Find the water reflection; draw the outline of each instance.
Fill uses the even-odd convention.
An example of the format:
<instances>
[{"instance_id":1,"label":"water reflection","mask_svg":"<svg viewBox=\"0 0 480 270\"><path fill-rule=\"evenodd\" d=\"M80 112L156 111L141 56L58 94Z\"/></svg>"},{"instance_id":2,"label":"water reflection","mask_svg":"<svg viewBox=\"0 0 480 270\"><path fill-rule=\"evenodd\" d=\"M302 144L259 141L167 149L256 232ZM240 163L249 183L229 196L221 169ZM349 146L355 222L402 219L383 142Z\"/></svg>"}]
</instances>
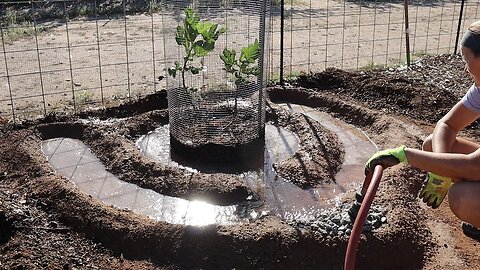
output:
<instances>
[{"instance_id":1,"label":"water reflection","mask_svg":"<svg viewBox=\"0 0 480 270\"><path fill-rule=\"evenodd\" d=\"M211 224L230 224L254 219L267 214L277 215L284 219L308 220L320 215L326 209L336 205L344 193L356 189L363 179L363 166L367 158L374 153L377 149L361 131L321 112L302 106L284 104L287 109L301 113L319 122L327 128L336 133L345 150L345 159L341 169L336 175L334 183L320 185L314 188L302 189L278 176L273 169L273 164L289 158L298 150L300 142L294 134L282 128L266 124L266 148L263 168L256 171L247 171L236 174L256 194L252 201L241 205L219 206L200 201L190 201L174 197L165 196L123 181L105 170L104 166L85 144L78 140L66 138L59 138L43 141L42 149L51 165L58 173L71 180L80 190L105 203L123 209L128 209L156 220L177 224L201 226ZM137 145L143 154L164 164L195 173L199 170L181 165L171 159L170 152L168 124L142 137L137 141ZM208 173L215 173L214 168L209 168Z\"/></svg>"},{"instance_id":2,"label":"water reflection","mask_svg":"<svg viewBox=\"0 0 480 270\"><path fill-rule=\"evenodd\" d=\"M233 214L242 209L238 206L218 206L199 201L190 201L179 198L162 195L150 189L145 189L133 184L122 181L112 174L106 171L104 166L85 144L78 140L67 138L57 138L44 141L42 145L42 149L51 165L58 173L71 180L77 188L89 195L109 205L122 209L127 209L137 213L142 214L159 221L164 221L169 223L201 226L211 224L229 224L242 221L250 217Z\"/></svg>"},{"instance_id":3,"label":"water reflection","mask_svg":"<svg viewBox=\"0 0 480 270\"><path fill-rule=\"evenodd\" d=\"M327 208L335 206L341 199L341 195L358 187L364 178L363 172L366 159L378 150L363 132L353 126L342 122L326 114L310 108L297 105L282 104L286 109L301 113L314 120L319 122L337 135L345 150L345 159L340 170L336 175L334 183L321 184L313 188L302 189L278 176L272 165L289 158L298 150L300 142L294 134L280 127L266 124L265 141L266 147L263 170L245 172L236 175L242 179L255 194L255 199L259 200L257 211L279 216L285 219L310 219L319 215ZM137 145L145 155L168 165L190 170L195 170L179 165L170 158L168 126L164 126L144 136L137 141ZM211 167L203 173L216 173Z\"/></svg>"}]
</instances>

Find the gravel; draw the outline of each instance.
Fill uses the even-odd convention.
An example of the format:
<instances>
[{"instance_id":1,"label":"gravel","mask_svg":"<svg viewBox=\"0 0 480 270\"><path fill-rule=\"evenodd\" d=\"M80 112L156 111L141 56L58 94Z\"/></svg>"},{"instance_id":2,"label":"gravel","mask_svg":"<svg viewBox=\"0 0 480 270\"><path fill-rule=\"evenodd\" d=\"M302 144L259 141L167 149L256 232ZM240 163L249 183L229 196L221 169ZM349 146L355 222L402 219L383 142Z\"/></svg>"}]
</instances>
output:
<instances>
[{"instance_id":1,"label":"gravel","mask_svg":"<svg viewBox=\"0 0 480 270\"><path fill-rule=\"evenodd\" d=\"M288 222L290 225L300 229L309 230L319 234L331 236L332 237L337 236L342 237L350 235L352 230L354 220L351 220L348 210L349 210L352 204L342 203L336 207L325 210L315 218L307 220L292 220ZM367 219L364 226L363 232L370 232L375 230L388 223L385 210L377 205L373 205L370 209Z\"/></svg>"}]
</instances>

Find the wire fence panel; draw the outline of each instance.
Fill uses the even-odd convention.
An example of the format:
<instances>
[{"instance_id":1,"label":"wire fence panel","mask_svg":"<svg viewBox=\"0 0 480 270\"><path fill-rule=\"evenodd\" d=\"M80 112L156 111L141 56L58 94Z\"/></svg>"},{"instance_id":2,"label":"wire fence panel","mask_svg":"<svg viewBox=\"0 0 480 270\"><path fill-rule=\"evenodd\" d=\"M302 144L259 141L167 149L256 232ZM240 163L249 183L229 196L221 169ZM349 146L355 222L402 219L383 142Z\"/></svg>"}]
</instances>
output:
<instances>
[{"instance_id":1,"label":"wire fence panel","mask_svg":"<svg viewBox=\"0 0 480 270\"><path fill-rule=\"evenodd\" d=\"M188 4L176 5L174 11L165 8L175 2L156 0L38 0L34 1L4 1L0 3L1 38L0 43L0 115L13 121L45 115L51 112L75 113L88 108L115 104L121 100L127 100L179 85L179 80L169 77L165 69L183 57L181 49L174 40L176 28L180 23L181 12ZM281 57L283 56L283 75L287 78L303 73L318 72L330 67L346 69L367 69L404 64L406 60L406 36L403 0L285 0L283 27L281 29L282 0L271 0L270 16L266 18L266 45L265 65L268 69L265 75L271 81L278 81L281 71ZM461 1L440 1L409 0L408 4L410 51L413 60L426 55L454 52L460 21L460 38L467 27L478 18L479 0L464 1L463 15L460 19ZM230 29L219 41L220 47L233 44L240 48L259 36L253 33L259 22L258 18L244 7L252 4L248 1L226 0L221 1L205 0L182 1L202 8L201 13ZM187 77L187 83L199 87L223 80L228 76L224 71L221 75L213 70L223 68L205 58L207 68L198 80ZM233 2L245 6L237 12L226 11L221 6ZM283 30L283 51L279 40ZM222 16L213 13L223 10Z\"/></svg>"},{"instance_id":2,"label":"wire fence panel","mask_svg":"<svg viewBox=\"0 0 480 270\"><path fill-rule=\"evenodd\" d=\"M352 1L314 0L288 0L285 5L285 18L283 63L285 77L295 76L300 73L317 72L329 67L335 67L345 69L367 69L404 64L406 60L406 44L404 6L403 1L361 0ZM460 12L461 1L421 1L413 0L408 2L410 50L413 58L432 54L453 53L454 49ZM273 58L270 72L276 74L280 71L280 19L277 15L272 22L273 36ZM462 19L461 36L468 25L477 20L479 1L466 1Z\"/></svg>"}]
</instances>

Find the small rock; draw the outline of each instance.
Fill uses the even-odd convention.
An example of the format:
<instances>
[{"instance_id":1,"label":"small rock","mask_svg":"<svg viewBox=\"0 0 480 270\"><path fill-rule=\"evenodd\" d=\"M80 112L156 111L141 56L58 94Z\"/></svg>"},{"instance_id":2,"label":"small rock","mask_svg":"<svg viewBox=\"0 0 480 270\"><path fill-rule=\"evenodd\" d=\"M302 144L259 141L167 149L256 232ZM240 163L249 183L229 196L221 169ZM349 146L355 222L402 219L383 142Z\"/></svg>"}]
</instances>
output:
<instances>
[{"instance_id":1,"label":"small rock","mask_svg":"<svg viewBox=\"0 0 480 270\"><path fill-rule=\"evenodd\" d=\"M318 232L323 235L327 235L328 234L326 230L322 229L319 229Z\"/></svg>"},{"instance_id":2,"label":"small rock","mask_svg":"<svg viewBox=\"0 0 480 270\"><path fill-rule=\"evenodd\" d=\"M58 228L58 223L54 221L52 221L48 223L48 227L51 228L56 229L54 228Z\"/></svg>"},{"instance_id":3,"label":"small rock","mask_svg":"<svg viewBox=\"0 0 480 270\"><path fill-rule=\"evenodd\" d=\"M387 222L387 218L386 217L382 217L381 220L382 223L386 223Z\"/></svg>"}]
</instances>

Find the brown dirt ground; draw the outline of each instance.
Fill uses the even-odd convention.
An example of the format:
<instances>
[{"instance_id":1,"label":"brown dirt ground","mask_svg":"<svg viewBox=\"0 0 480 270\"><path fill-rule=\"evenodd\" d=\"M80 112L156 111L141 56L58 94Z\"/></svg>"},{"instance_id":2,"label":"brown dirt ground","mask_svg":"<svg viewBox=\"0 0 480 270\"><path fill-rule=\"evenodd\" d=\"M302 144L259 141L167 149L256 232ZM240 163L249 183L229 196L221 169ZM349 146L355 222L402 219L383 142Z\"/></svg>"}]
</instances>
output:
<instances>
[{"instance_id":1,"label":"brown dirt ground","mask_svg":"<svg viewBox=\"0 0 480 270\"><path fill-rule=\"evenodd\" d=\"M2 183L27 198L27 203L31 200L41 201L41 210L52 216L52 219L67 230L75 232L112 252L113 256L122 256L130 260L149 261L160 267L173 265L182 268L207 268L211 269L228 268L254 269L258 268L277 269L309 269L314 266L327 269L340 267L347 239L343 237L327 237L292 227L275 217L270 216L250 223L231 226L209 226L200 228L155 222L141 216L109 207L95 200L74 189L68 180L55 175L45 160L38 146L42 138L40 131L44 134L50 134L43 129L49 125L34 125L30 128L20 127L5 133L0 143L2 151L0 165L2 170L8 172ZM367 234L367 238L363 241L360 254L366 254L366 250L373 250L389 260L378 262L372 257L360 255L359 263L365 267L381 269L403 267L407 265L419 268L430 242L429 233L421 225L425 223L423 217L416 214L420 211L414 195L405 197L397 193L398 187L394 185L385 185L379 196L379 200L389 212L390 226L384 226L373 234ZM95 136L95 130L86 128L82 138L87 140L97 138L96 142L100 145L111 140ZM351 111L357 111L365 115L374 114L370 111L357 107L343 109L343 117L352 117ZM66 124L58 124L64 134L81 134L82 125L69 125L78 129L73 133ZM402 185L403 193L412 194L410 185ZM2 246L7 247L18 236L14 233L10 240ZM414 172L401 170L405 176L414 176ZM159 179L159 184L167 184L169 178ZM130 160L138 160L135 158L122 160L128 168ZM19 220L13 217L7 220L15 225ZM119 156L127 156L132 149L128 149ZM170 190L182 191L180 184ZM380 119L384 126L389 126L388 121ZM29 164L19 171L19 164ZM420 184L420 177L416 177L416 184ZM222 184L214 187L221 190ZM417 250L412 257L412 248ZM44 256L48 256L49 251L45 250ZM386 244L393 248L385 249ZM140 165L149 163L140 161ZM309 249L316 252L304 252ZM70 245L67 241L62 245ZM154 173L156 167L151 167ZM95 150L94 143L90 142Z\"/></svg>"},{"instance_id":2,"label":"brown dirt ground","mask_svg":"<svg viewBox=\"0 0 480 270\"><path fill-rule=\"evenodd\" d=\"M59 122L61 117L50 116L48 120L26 123L14 128L10 126L4 127L0 134L0 170L8 173L0 181L0 225L2 232L0 239L0 267L19 269L68 268L87 269L117 269L121 267L135 269L161 268L254 269L340 269L343 262L347 239L343 237L330 237L292 227L273 215L249 223L227 226L192 227L155 222L137 214L112 208L92 199L73 188L69 181L54 174L40 150L42 122ZM451 269L480 268L478 247L459 230L459 222L449 210L446 203L437 211L425 208L416 197L425 173L403 166L399 166L386 171L375 202L387 210L388 224L362 237L357 261L360 269L442 269L446 266ZM444 92L434 86L429 89L431 95L424 95L420 84L408 87L411 77L392 79L400 74L373 72L370 78L365 77L362 82L372 87L361 88L366 97L351 92L359 91L355 79L369 74L352 74L330 70L331 76L316 75L312 78L350 78L344 84L356 86L344 90L341 95L335 94L336 87L326 87L313 90L300 87L272 88L270 92L271 101L287 101L317 108L362 129L382 148L404 144L414 147L420 147L423 137L430 132L436 119L451 105L451 101L442 98ZM109 134L98 126L93 128L84 123L74 134L84 134L96 153L110 146L123 146L127 141L108 139ZM139 112L132 106L132 114L149 120L141 128L121 128L122 120L117 126L126 139L152 129L152 123L159 123L165 112ZM413 98L400 103L403 110L385 111L396 104L395 99L407 94L426 99L427 104L438 101L437 115L428 112L428 107ZM186 197L189 192L205 192L181 182L177 185L160 191ZM121 160L134 171L138 165L155 171L164 169L143 160L138 164L130 164L128 159ZM104 160L111 171L116 168L111 163L115 155L123 157L135 154L133 149L127 148ZM210 190L216 199L229 187L216 184ZM158 184L168 186L170 177L159 178ZM375 83L381 80L385 82L384 87L389 91L379 91L381 87ZM105 144L94 139L100 135L106 137ZM382 107L374 107L377 99L383 100ZM414 114L422 108L424 113ZM118 174L125 173L118 167ZM471 128L468 133L476 134Z\"/></svg>"}]
</instances>

